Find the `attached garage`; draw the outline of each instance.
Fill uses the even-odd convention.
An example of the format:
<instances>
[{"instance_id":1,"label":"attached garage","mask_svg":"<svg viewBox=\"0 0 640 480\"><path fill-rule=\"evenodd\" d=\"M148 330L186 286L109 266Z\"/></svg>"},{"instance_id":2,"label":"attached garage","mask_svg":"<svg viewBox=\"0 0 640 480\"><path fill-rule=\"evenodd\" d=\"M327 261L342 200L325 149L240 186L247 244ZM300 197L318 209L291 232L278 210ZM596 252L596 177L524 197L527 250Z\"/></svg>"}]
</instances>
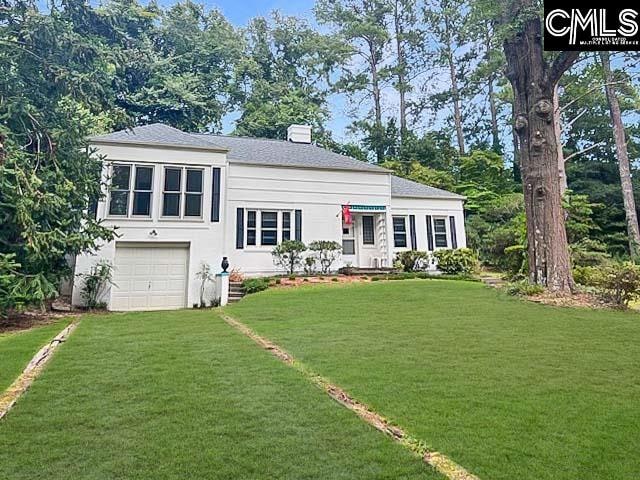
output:
<instances>
[{"instance_id":1,"label":"attached garage","mask_svg":"<svg viewBox=\"0 0 640 480\"><path fill-rule=\"evenodd\" d=\"M120 311L143 310L161 310L185 308L187 304L189 245L182 243L166 243L160 244L117 242L116 247L113 281L115 285L112 288L110 310Z\"/></svg>"}]
</instances>

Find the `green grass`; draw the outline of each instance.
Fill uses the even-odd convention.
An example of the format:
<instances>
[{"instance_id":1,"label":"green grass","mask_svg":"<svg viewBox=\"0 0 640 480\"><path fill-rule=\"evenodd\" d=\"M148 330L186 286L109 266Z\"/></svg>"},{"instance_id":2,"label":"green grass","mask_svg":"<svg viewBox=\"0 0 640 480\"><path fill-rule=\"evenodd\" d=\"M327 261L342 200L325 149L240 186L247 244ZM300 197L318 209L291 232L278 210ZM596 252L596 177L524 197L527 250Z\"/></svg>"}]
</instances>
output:
<instances>
[{"instance_id":1,"label":"green grass","mask_svg":"<svg viewBox=\"0 0 640 480\"><path fill-rule=\"evenodd\" d=\"M66 343L62 345L35 384L0 424L0 478L5 479L250 479L436 479L440 477L409 452L369 426L304 380L300 375L224 323L211 310L87 316Z\"/></svg>"},{"instance_id":2,"label":"green grass","mask_svg":"<svg viewBox=\"0 0 640 480\"><path fill-rule=\"evenodd\" d=\"M484 479L576 480L615 479L631 480L640 478L640 315L636 313L553 308L514 299L476 283L430 280L419 280L267 291L251 296L225 310L286 349L309 367L327 377L415 435Z\"/></svg>"},{"instance_id":3,"label":"green grass","mask_svg":"<svg viewBox=\"0 0 640 480\"><path fill-rule=\"evenodd\" d=\"M69 322L69 320L61 320L43 326L24 331L20 331L3 334L0 334L0 393L9 387L20 374L38 350L57 335Z\"/></svg>"}]
</instances>

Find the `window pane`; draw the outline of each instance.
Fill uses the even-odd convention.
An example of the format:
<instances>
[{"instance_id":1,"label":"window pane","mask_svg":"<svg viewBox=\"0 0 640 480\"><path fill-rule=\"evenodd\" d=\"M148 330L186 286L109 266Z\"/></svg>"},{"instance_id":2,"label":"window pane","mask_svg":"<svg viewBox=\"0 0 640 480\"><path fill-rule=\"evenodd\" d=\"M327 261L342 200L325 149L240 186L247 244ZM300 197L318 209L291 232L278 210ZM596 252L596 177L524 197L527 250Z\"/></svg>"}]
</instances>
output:
<instances>
[{"instance_id":1,"label":"window pane","mask_svg":"<svg viewBox=\"0 0 640 480\"><path fill-rule=\"evenodd\" d=\"M150 214L151 192L135 192L133 200L133 215L140 215L147 216Z\"/></svg>"},{"instance_id":2,"label":"window pane","mask_svg":"<svg viewBox=\"0 0 640 480\"><path fill-rule=\"evenodd\" d=\"M342 231L343 235L349 235L350 233L350 229L348 228L343 228Z\"/></svg>"},{"instance_id":3,"label":"window pane","mask_svg":"<svg viewBox=\"0 0 640 480\"><path fill-rule=\"evenodd\" d=\"M180 192L181 176L181 169L166 168L165 171L165 175L164 190L170 192Z\"/></svg>"},{"instance_id":4,"label":"window pane","mask_svg":"<svg viewBox=\"0 0 640 480\"><path fill-rule=\"evenodd\" d=\"M435 237L435 246L444 248L448 247L446 234L436 234Z\"/></svg>"},{"instance_id":5,"label":"window pane","mask_svg":"<svg viewBox=\"0 0 640 480\"><path fill-rule=\"evenodd\" d=\"M262 230L261 233L261 244L264 245L277 245L277 231L275 230Z\"/></svg>"},{"instance_id":6,"label":"window pane","mask_svg":"<svg viewBox=\"0 0 640 480\"><path fill-rule=\"evenodd\" d=\"M139 190L152 191L152 175L153 169L150 167L136 167L135 190Z\"/></svg>"},{"instance_id":7,"label":"window pane","mask_svg":"<svg viewBox=\"0 0 640 480\"><path fill-rule=\"evenodd\" d=\"M283 229L290 229L291 225L291 216L290 212L282 212L282 217Z\"/></svg>"},{"instance_id":8,"label":"window pane","mask_svg":"<svg viewBox=\"0 0 640 480\"><path fill-rule=\"evenodd\" d=\"M282 233L282 240L290 240L291 238L291 231L289 230L283 230Z\"/></svg>"},{"instance_id":9,"label":"window pane","mask_svg":"<svg viewBox=\"0 0 640 480\"><path fill-rule=\"evenodd\" d=\"M446 224L445 219L439 218L435 219L434 220L434 229L435 233L446 233Z\"/></svg>"},{"instance_id":10,"label":"window pane","mask_svg":"<svg viewBox=\"0 0 640 480\"><path fill-rule=\"evenodd\" d=\"M178 217L180 209L180 193L165 193L163 200L163 216L167 216Z\"/></svg>"},{"instance_id":11,"label":"window pane","mask_svg":"<svg viewBox=\"0 0 640 480\"><path fill-rule=\"evenodd\" d=\"M256 245L256 230L254 229L249 229L251 230L247 230L247 245Z\"/></svg>"},{"instance_id":12,"label":"window pane","mask_svg":"<svg viewBox=\"0 0 640 480\"><path fill-rule=\"evenodd\" d=\"M402 231L402 233L406 232L406 228L405 219L404 217L393 217L393 224L394 232L401 233Z\"/></svg>"},{"instance_id":13,"label":"window pane","mask_svg":"<svg viewBox=\"0 0 640 480\"><path fill-rule=\"evenodd\" d=\"M353 240L343 240L342 242L342 246L343 254L346 255L351 255L355 254L355 241Z\"/></svg>"},{"instance_id":14,"label":"window pane","mask_svg":"<svg viewBox=\"0 0 640 480\"><path fill-rule=\"evenodd\" d=\"M363 244L367 245L371 245L375 244L373 216L362 216L363 236Z\"/></svg>"},{"instance_id":15,"label":"window pane","mask_svg":"<svg viewBox=\"0 0 640 480\"><path fill-rule=\"evenodd\" d=\"M190 192L201 193L202 191L202 186L203 174L202 170L197 170L187 169L186 192Z\"/></svg>"},{"instance_id":16,"label":"window pane","mask_svg":"<svg viewBox=\"0 0 640 480\"><path fill-rule=\"evenodd\" d=\"M112 189L117 190L129 190L130 182L130 166L126 165L113 165L112 184Z\"/></svg>"},{"instance_id":17,"label":"window pane","mask_svg":"<svg viewBox=\"0 0 640 480\"><path fill-rule=\"evenodd\" d=\"M247 214L247 227L250 228L255 228L256 226L256 211L248 211Z\"/></svg>"},{"instance_id":18,"label":"window pane","mask_svg":"<svg viewBox=\"0 0 640 480\"><path fill-rule=\"evenodd\" d=\"M128 205L129 191L112 191L111 194L109 210L109 215L127 215Z\"/></svg>"},{"instance_id":19,"label":"window pane","mask_svg":"<svg viewBox=\"0 0 640 480\"><path fill-rule=\"evenodd\" d=\"M261 225L263 229L266 228L273 228L273 229L277 228L277 212L262 212L261 217Z\"/></svg>"},{"instance_id":20,"label":"window pane","mask_svg":"<svg viewBox=\"0 0 640 480\"><path fill-rule=\"evenodd\" d=\"M394 236L394 246L398 248L402 248L407 247L407 243L406 234L404 233L395 233Z\"/></svg>"},{"instance_id":21,"label":"window pane","mask_svg":"<svg viewBox=\"0 0 640 480\"><path fill-rule=\"evenodd\" d=\"M201 217L201 204L202 194L187 194L185 197L185 216L192 217Z\"/></svg>"}]
</instances>

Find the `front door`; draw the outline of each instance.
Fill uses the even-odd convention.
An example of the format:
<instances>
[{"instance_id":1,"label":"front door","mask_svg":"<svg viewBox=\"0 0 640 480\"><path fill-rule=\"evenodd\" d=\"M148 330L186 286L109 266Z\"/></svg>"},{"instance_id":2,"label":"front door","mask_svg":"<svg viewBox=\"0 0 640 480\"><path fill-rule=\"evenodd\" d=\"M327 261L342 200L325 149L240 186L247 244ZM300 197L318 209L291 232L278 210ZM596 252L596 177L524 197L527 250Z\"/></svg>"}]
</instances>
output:
<instances>
[{"instance_id":1,"label":"front door","mask_svg":"<svg viewBox=\"0 0 640 480\"><path fill-rule=\"evenodd\" d=\"M357 220L358 231L356 232L357 236L358 250L358 266L366 268L367 267L375 267L380 255L378 244L376 221L376 216L373 215L363 214Z\"/></svg>"}]
</instances>

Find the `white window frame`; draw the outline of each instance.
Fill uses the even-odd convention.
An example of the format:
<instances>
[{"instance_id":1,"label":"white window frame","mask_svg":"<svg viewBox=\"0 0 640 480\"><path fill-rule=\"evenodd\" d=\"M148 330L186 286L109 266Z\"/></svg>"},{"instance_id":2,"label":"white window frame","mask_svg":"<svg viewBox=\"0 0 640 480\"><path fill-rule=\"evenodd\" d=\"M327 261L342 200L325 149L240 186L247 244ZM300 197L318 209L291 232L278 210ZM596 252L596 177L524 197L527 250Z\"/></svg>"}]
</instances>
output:
<instances>
[{"instance_id":1,"label":"white window frame","mask_svg":"<svg viewBox=\"0 0 640 480\"><path fill-rule=\"evenodd\" d=\"M164 220L202 221L204 218L204 213L205 173L205 167L200 167L177 165L164 165L162 177L162 193L160 211L160 218ZM165 194L175 194L179 194L180 203L179 204L179 216L174 216L164 215ZM180 191L165 191L166 177L166 172L169 170L181 170L180 185ZM187 182L187 171L194 170L200 171L202 180L200 192L186 192ZM188 194L192 195L196 194L200 194L200 216L186 216L186 198Z\"/></svg>"},{"instance_id":2,"label":"white window frame","mask_svg":"<svg viewBox=\"0 0 640 480\"><path fill-rule=\"evenodd\" d=\"M108 197L106 213L106 218L119 219L151 219L153 215L154 187L155 173L155 166L150 164L119 162L112 162L109 166L109 180ZM114 214L110 213L112 196L112 181L114 172L114 168L120 166L129 168L129 181L127 193L128 193L126 214ZM134 197L136 193L150 193L149 215L134 215L133 212ZM135 185L138 167L151 169L151 190L136 190ZM124 192L126 190L115 190Z\"/></svg>"},{"instance_id":3,"label":"white window frame","mask_svg":"<svg viewBox=\"0 0 640 480\"><path fill-rule=\"evenodd\" d=\"M433 216L432 221L433 229L432 227L433 241L434 249L446 249L451 248L450 229L448 223L448 216ZM442 235L442 233L436 233L436 220L443 220L444 224L445 232L444 234L446 239L446 246L437 246L436 235Z\"/></svg>"},{"instance_id":4,"label":"white window frame","mask_svg":"<svg viewBox=\"0 0 640 480\"><path fill-rule=\"evenodd\" d=\"M247 207L245 211L244 240L245 248L251 249L256 248L263 249L272 248L282 242L284 229L283 214L288 213L290 217L290 224L288 229L289 233L289 240L295 240L295 211L287 209L267 208L255 208ZM262 213L277 213L276 240L276 245L266 245L262 244ZM249 216L249 212L255 212L256 220L255 227L250 228L248 220ZM254 245L248 244L248 232L255 229L255 238L256 240ZM265 230L274 230L272 227Z\"/></svg>"},{"instance_id":5,"label":"white window frame","mask_svg":"<svg viewBox=\"0 0 640 480\"><path fill-rule=\"evenodd\" d=\"M393 242L394 248L400 249L404 249L409 248L409 244L407 223L408 217L405 215L392 215L392 224ZM396 236L395 227L395 221L396 217L402 219L404 223L404 230L405 246L400 246L396 245L395 236Z\"/></svg>"}]
</instances>

